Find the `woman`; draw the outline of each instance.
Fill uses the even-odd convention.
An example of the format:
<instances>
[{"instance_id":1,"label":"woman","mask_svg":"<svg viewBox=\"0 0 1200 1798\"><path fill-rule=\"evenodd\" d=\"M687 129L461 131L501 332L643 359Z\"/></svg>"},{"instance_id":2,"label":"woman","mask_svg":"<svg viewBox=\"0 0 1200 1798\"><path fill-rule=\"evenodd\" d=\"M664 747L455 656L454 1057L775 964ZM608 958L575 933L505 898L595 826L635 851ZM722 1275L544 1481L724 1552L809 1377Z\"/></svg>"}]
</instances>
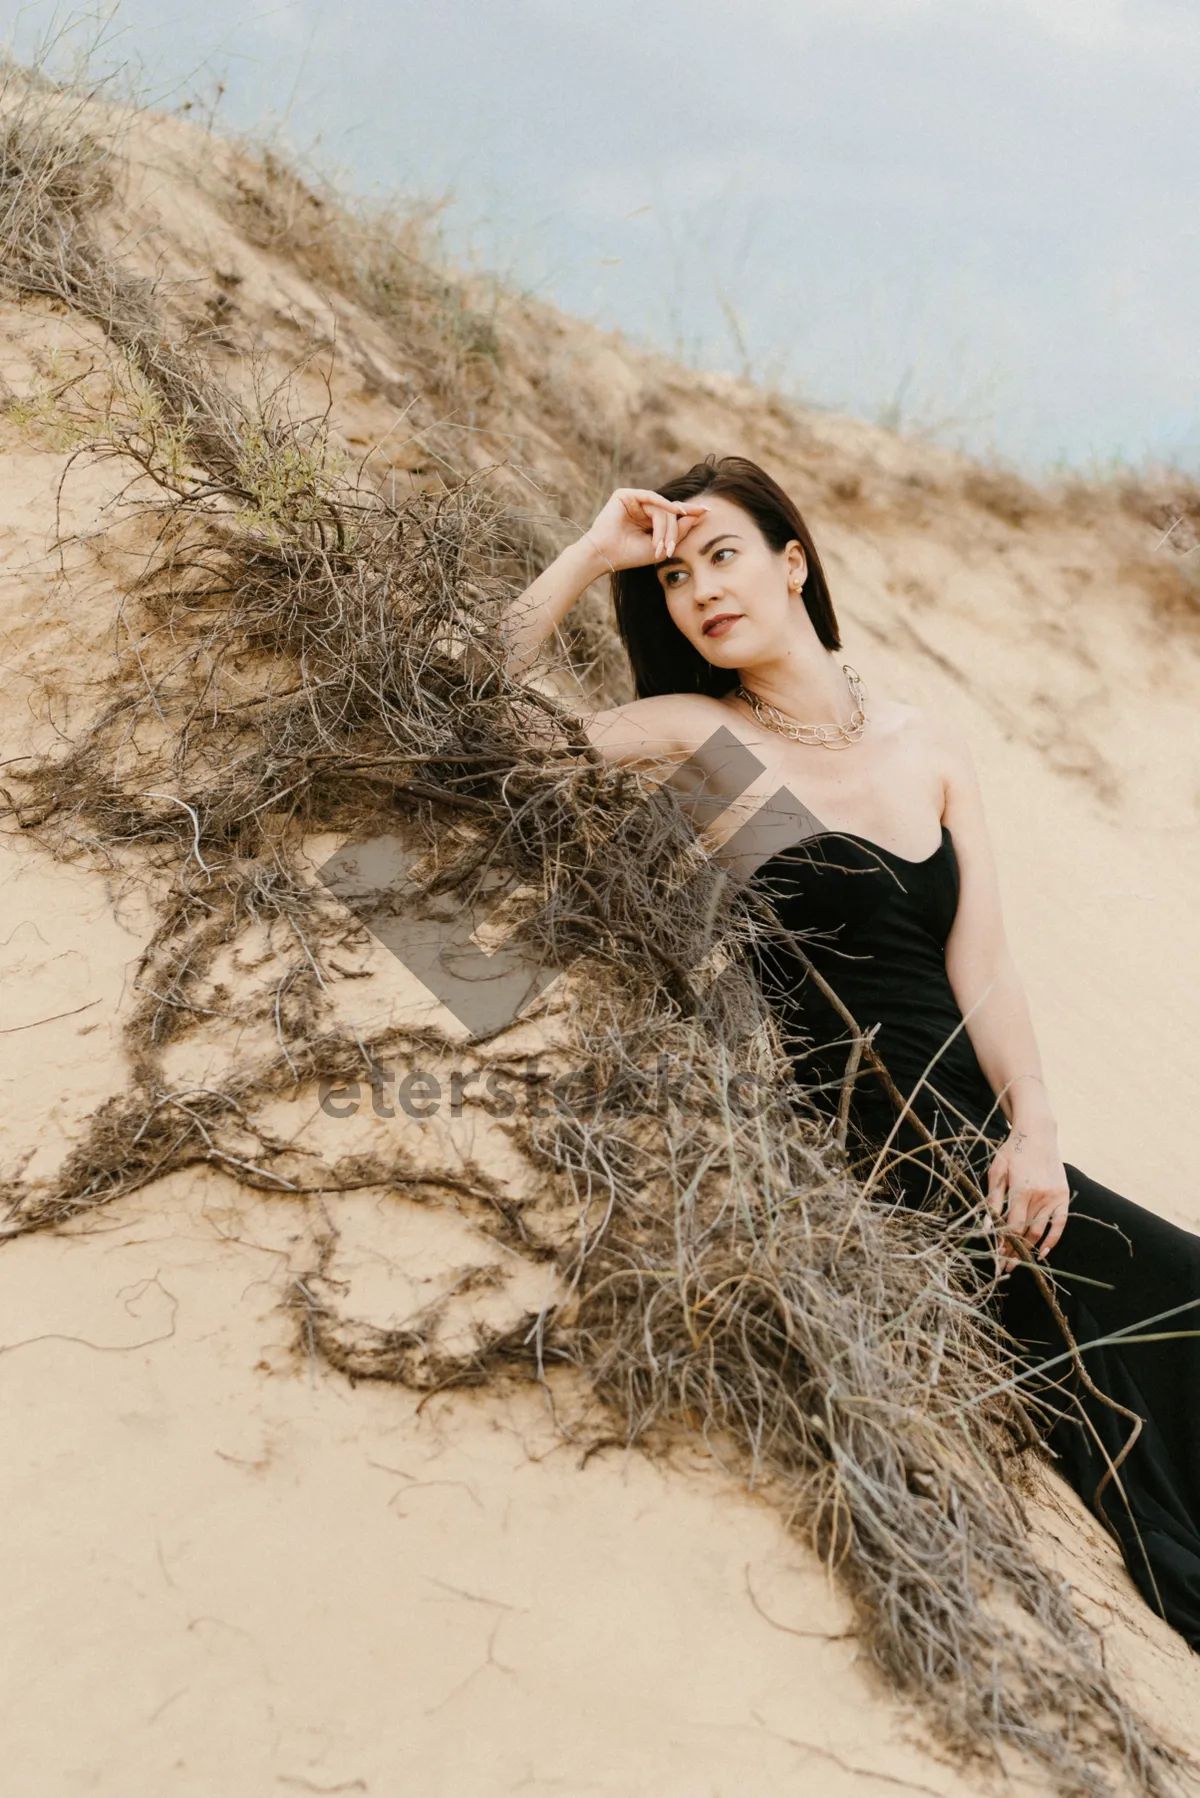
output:
<instances>
[{"instance_id":1,"label":"woman","mask_svg":"<svg viewBox=\"0 0 1200 1798\"><path fill-rule=\"evenodd\" d=\"M1200 1651L1200 1241L1063 1164L1026 997L1005 940L995 867L970 754L958 731L923 710L866 692L841 655L837 622L816 548L796 506L764 471L741 457L702 462L656 491L619 489L589 528L514 603L504 624L513 673L529 668L543 642L595 578L611 572L619 627L632 665L638 698L587 718L588 737L607 758L659 770L706 800L705 844L768 899L786 932L805 935L761 952L758 970L793 1050L799 1080L837 1117L867 1178L886 1177L905 1203L934 1204L972 1169L1004 1236L1002 1317L1034 1366L1052 1363L1058 1418L1049 1436L1064 1474L1118 1535L1131 1575L1150 1604ZM875 1026L870 1048L845 1105L847 1045ZM1084 1379L1067 1349L1059 1318L1083 1346Z\"/></svg>"}]
</instances>

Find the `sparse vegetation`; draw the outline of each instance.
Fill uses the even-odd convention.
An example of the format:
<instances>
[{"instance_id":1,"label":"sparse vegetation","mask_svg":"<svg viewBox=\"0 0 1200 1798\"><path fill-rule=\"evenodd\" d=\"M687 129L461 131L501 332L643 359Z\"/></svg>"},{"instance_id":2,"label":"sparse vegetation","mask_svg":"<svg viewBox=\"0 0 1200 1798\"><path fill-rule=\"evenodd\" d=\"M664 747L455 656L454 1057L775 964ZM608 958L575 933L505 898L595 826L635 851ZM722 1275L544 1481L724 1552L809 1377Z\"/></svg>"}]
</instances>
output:
<instances>
[{"instance_id":1,"label":"sparse vegetation","mask_svg":"<svg viewBox=\"0 0 1200 1798\"><path fill-rule=\"evenodd\" d=\"M1042 501L1034 488L1011 472L980 467L969 471L963 481L963 496L967 501L984 509L1006 524L1020 527L1042 507Z\"/></svg>"},{"instance_id":2,"label":"sparse vegetation","mask_svg":"<svg viewBox=\"0 0 1200 1798\"><path fill-rule=\"evenodd\" d=\"M427 253L431 209L351 211L335 194L319 192L268 151L246 165L226 199L229 212L250 241L294 261L316 284L358 300L375 318L395 331L408 357L416 361L428 394L460 405L494 374L500 348L493 320L468 298L464 284L439 273Z\"/></svg>"}]
</instances>

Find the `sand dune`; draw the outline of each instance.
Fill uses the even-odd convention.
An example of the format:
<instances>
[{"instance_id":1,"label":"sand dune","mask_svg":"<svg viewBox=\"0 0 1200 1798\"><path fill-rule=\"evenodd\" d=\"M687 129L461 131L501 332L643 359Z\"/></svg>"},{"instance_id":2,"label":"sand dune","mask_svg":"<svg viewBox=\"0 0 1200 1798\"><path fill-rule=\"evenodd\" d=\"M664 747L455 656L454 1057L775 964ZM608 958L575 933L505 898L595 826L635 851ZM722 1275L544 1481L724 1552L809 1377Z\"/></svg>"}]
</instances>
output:
<instances>
[{"instance_id":1,"label":"sand dune","mask_svg":"<svg viewBox=\"0 0 1200 1798\"><path fill-rule=\"evenodd\" d=\"M11 1789L44 1797L414 1791L426 1798L490 1798L505 1792L764 1798L784 1793L979 1792L857 1653L850 1605L772 1507L695 1439L655 1456L614 1448L585 1458L569 1431L592 1401L578 1374L430 1397L344 1377L304 1345L295 1281L324 1280L348 1315L395 1325L496 1254L464 1196L433 1176L483 1166L500 1185L529 1179L508 1136L483 1114L329 1118L311 1088L273 1103L279 1135L332 1156L398 1146L432 1175L423 1202L376 1188L304 1198L256 1190L213 1168L176 1173L56 1228L5 1242L0 1260L0 1411L5 1633L1 1746ZM654 476L713 449L754 454L798 494L822 547L853 660L869 686L950 711L971 734L993 822L1012 938L1033 1001L1066 1158L1161 1214L1200 1229L1189 1129L1200 1094L1200 1048L1191 1016L1200 970L1193 906L1200 866L1200 589L1189 574L1195 496L1145 479L1035 491L1008 474L652 356L478 280L412 290L402 330L363 286L339 285L319 207L274 166L172 120L97 113L93 128L118 134L124 183L103 225L132 268L156 275L174 327L193 330L233 386L290 376L296 417L325 410L344 455L416 486L491 466L544 553L586 515L611 472ZM76 454L87 393L99 407L115 360L98 327L51 300L8 293L0 306L0 765L52 750L94 713L149 546L127 466ZM82 839L68 862L18 804L0 840L0 1169L45 1182L129 1073L122 1034L166 876ZM1139 1601L1110 1542L1067 1491L1048 1477L1032 1511L1040 1552L1071 1581L1119 1679L1145 1713L1194 1750L1200 1682L1194 1657ZM348 1025L404 1015L442 1032L446 1068L462 1030L413 978L382 952L353 969L330 1001ZM538 1307L552 1274L511 1268L447 1308L445 1338ZM210 1081L254 1048L217 1023L170 1050L180 1083ZM581 614L599 680L620 681L601 594ZM227 992L249 977L249 950L224 971ZM1047 1789L1015 1764L1009 1791Z\"/></svg>"}]
</instances>

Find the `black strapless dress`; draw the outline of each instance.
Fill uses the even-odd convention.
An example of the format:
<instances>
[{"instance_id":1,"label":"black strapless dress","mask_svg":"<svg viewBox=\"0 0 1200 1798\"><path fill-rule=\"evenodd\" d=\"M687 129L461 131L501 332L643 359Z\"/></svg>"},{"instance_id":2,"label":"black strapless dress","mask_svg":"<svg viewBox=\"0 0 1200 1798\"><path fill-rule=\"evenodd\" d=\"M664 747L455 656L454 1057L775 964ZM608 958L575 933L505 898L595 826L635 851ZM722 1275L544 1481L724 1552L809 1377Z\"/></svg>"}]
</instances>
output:
<instances>
[{"instance_id":1,"label":"black strapless dress","mask_svg":"<svg viewBox=\"0 0 1200 1798\"><path fill-rule=\"evenodd\" d=\"M1096 1489L1130 1437L1130 1422L1088 1393L1068 1359L1053 1368L1053 1425L1046 1436L1062 1473L1118 1536L1130 1574L1148 1602L1200 1652L1200 1236L1175 1226L1066 1165L1072 1207L1063 1235L1044 1265L1053 1271L1056 1295L1095 1387L1144 1420L1141 1434L1096 1506ZM877 1024L874 1046L898 1090L941 1144L955 1138L970 1175L983 1185L988 1162L1008 1126L972 1049L946 970L945 947L958 905L959 871L950 831L930 857L914 863L860 837L821 828L753 866L748 876L786 930L802 936L804 953L863 1030ZM799 1081L830 1113L837 1110L851 1037L849 1028L787 945L774 939L755 948L758 978L782 1025ZM886 1179L905 1204L946 1204L945 1160L910 1123L897 1126L896 1102L877 1075L865 1069L857 1075L848 1150L862 1171L872 1166L891 1132ZM1001 1320L1021 1344L1031 1369L1065 1352L1061 1330L1029 1269L1020 1265L1002 1281Z\"/></svg>"}]
</instances>

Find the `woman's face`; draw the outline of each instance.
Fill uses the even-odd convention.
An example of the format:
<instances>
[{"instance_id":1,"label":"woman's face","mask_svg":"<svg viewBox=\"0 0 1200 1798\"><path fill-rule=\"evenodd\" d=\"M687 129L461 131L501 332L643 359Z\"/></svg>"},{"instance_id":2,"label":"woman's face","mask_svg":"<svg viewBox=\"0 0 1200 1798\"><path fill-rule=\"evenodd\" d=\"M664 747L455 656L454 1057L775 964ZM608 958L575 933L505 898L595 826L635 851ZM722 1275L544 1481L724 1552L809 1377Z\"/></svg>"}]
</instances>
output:
<instances>
[{"instance_id":1,"label":"woman's face","mask_svg":"<svg viewBox=\"0 0 1200 1798\"><path fill-rule=\"evenodd\" d=\"M698 497L708 508L689 530L672 557L656 565L672 621L710 664L735 670L780 655L795 605L804 608L798 592L806 575L805 557L798 542L777 553L770 547L752 516L729 498L704 494Z\"/></svg>"}]
</instances>

